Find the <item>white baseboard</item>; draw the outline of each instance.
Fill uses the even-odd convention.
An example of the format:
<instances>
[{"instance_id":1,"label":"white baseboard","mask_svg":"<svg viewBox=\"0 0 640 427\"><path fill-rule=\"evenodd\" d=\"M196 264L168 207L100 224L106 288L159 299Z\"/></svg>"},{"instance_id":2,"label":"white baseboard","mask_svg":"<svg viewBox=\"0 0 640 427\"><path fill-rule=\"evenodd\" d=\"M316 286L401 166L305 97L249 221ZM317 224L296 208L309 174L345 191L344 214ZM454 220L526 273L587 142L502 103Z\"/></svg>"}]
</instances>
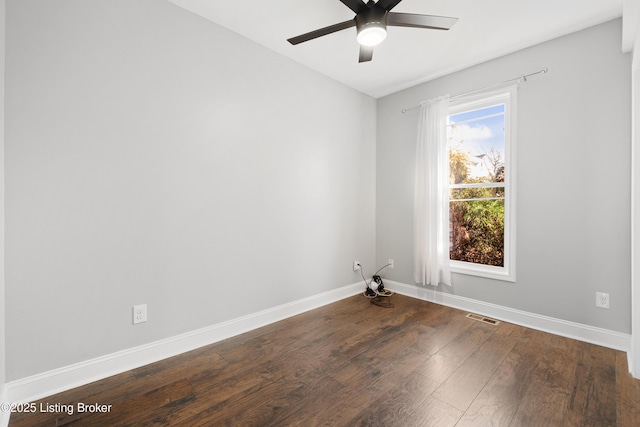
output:
<instances>
[{"instance_id":1,"label":"white baseboard","mask_svg":"<svg viewBox=\"0 0 640 427\"><path fill-rule=\"evenodd\" d=\"M622 351L629 352L631 343L631 335L618 332L523 311L441 292L431 289L385 280L385 286L396 293L462 310L471 312L534 329Z\"/></svg>"},{"instance_id":2,"label":"white baseboard","mask_svg":"<svg viewBox=\"0 0 640 427\"><path fill-rule=\"evenodd\" d=\"M30 402L142 366L229 338L313 309L335 302L362 292L364 281L353 284L269 309L162 340L107 355L6 383L5 398L1 402Z\"/></svg>"}]
</instances>

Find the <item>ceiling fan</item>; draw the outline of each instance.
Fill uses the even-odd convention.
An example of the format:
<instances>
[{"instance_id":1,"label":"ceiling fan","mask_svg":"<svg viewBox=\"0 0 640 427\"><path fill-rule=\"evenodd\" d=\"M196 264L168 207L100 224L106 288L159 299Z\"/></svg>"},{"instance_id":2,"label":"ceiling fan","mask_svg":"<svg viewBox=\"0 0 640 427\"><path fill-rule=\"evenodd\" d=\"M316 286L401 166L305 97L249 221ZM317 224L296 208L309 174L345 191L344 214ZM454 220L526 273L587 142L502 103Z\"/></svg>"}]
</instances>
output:
<instances>
[{"instance_id":1,"label":"ceiling fan","mask_svg":"<svg viewBox=\"0 0 640 427\"><path fill-rule=\"evenodd\" d=\"M357 30L357 40L360 45L359 62L372 61L373 48L385 39L387 26L392 26L448 30L457 22L458 18L428 15L401 13L390 12L403 0L378 0L377 2L370 0L366 3L361 0L339 0L357 14L353 19L329 26L288 39L290 43L294 45L355 26Z\"/></svg>"}]
</instances>

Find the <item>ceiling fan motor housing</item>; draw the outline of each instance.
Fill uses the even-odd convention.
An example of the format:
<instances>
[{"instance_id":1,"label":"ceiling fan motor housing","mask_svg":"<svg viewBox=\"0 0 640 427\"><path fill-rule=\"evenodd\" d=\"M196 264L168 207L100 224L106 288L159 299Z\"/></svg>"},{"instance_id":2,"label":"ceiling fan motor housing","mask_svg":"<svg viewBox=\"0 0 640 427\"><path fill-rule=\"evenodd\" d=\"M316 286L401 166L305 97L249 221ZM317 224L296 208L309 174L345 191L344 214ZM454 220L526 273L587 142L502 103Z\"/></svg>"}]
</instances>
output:
<instances>
[{"instance_id":1,"label":"ceiling fan motor housing","mask_svg":"<svg viewBox=\"0 0 640 427\"><path fill-rule=\"evenodd\" d=\"M365 46L374 46L380 43L386 38L387 20L388 11L376 4L374 4L356 15L355 19L356 23L358 43Z\"/></svg>"}]
</instances>

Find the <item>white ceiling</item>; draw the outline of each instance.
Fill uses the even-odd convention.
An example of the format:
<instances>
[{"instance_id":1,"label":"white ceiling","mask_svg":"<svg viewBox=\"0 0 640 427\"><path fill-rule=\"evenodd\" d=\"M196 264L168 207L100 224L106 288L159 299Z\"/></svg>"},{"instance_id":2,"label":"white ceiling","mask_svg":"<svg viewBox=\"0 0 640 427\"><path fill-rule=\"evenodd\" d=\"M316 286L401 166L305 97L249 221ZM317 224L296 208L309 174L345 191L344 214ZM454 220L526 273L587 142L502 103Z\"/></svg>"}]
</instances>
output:
<instances>
[{"instance_id":1,"label":"white ceiling","mask_svg":"<svg viewBox=\"0 0 640 427\"><path fill-rule=\"evenodd\" d=\"M387 39L376 48L371 62L358 63L359 46L356 41L356 29L351 28L294 46L286 42L288 38L353 18L354 13L338 0L317 0L312 2L300 0L168 0L355 89L377 98L434 78L573 32L622 16L622 0L403 0L393 12L414 13L458 17L459 21L448 31L395 27L389 27Z\"/></svg>"}]
</instances>

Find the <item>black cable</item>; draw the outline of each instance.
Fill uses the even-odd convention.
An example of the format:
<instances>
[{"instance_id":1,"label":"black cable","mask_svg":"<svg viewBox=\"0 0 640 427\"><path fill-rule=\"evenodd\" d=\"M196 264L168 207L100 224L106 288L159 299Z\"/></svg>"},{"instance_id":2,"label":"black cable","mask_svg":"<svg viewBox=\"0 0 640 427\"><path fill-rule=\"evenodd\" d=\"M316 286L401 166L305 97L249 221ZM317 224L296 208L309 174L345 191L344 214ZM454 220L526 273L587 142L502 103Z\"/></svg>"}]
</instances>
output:
<instances>
[{"instance_id":1,"label":"black cable","mask_svg":"<svg viewBox=\"0 0 640 427\"><path fill-rule=\"evenodd\" d=\"M360 265L360 269L361 275L364 281L367 288L369 288L371 282L367 283L366 279L364 276L363 272L363 268L362 264L358 264ZM385 268L390 266L391 264L389 263L379 269L374 273L372 277L376 275L382 270ZM372 280L373 282L373 277Z\"/></svg>"},{"instance_id":2,"label":"black cable","mask_svg":"<svg viewBox=\"0 0 640 427\"><path fill-rule=\"evenodd\" d=\"M390 263L387 264L379 269L379 270L376 271L373 276L377 275L377 273L381 271L383 269L390 266L392 264Z\"/></svg>"},{"instance_id":3,"label":"black cable","mask_svg":"<svg viewBox=\"0 0 640 427\"><path fill-rule=\"evenodd\" d=\"M364 281L367 288L369 288L369 284L367 282L365 277L364 277L362 264L358 264L360 265L360 269L359 269L361 273L361 275Z\"/></svg>"}]
</instances>

